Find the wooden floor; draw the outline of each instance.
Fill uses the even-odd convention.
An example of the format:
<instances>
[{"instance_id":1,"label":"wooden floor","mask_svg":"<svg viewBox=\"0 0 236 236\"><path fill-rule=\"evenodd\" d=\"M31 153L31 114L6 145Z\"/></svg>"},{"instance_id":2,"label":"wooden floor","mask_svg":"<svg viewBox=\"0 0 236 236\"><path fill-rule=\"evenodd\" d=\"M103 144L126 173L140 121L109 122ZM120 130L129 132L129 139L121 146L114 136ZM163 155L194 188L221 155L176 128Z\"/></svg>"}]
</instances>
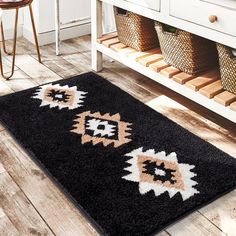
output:
<instances>
[{"instance_id":1,"label":"wooden floor","mask_svg":"<svg viewBox=\"0 0 236 236\"><path fill-rule=\"evenodd\" d=\"M96 231L83 216L52 183L39 168L11 137L5 129L0 125L0 236L30 235L43 236L51 235L64 236L82 236L99 235ZM104 62L105 67L100 74L141 101L152 107L200 137L228 153L236 158L236 125L177 94L159 85L147 78L129 69L124 66L105 57ZM62 56L56 57L54 45L40 47L43 59L43 64L38 64L36 54L32 45L23 39L18 40L18 53L14 78L9 81L0 80L0 96L32 87L43 83L73 76L90 70L90 36L85 36L80 38L66 41L62 43ZM235 190L166 229L158 235L163 236L171 235L176 236L185 236L236 235L236 190ZM10 72L10 57L4 57L4 67L6 71Z\"/></svg>"}]
</instances>

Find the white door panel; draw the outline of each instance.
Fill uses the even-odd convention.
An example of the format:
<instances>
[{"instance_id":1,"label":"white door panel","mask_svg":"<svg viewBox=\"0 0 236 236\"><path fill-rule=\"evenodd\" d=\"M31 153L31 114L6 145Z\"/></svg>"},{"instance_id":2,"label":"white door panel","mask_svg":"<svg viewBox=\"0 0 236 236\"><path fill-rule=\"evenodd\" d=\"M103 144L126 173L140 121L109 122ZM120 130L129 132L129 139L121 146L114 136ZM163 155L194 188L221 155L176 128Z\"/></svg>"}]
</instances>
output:
<instances>
[{"instance_id":1,"label":"white door panel","mask_svg":"<svg viewBox=\"0 0 236 236\"><path fill-rule=\"evenodd\" d=\"M90 1L78 0L60 0L60 14L61 22L63 23L67 23L71 22L75 24L79 24L78 20L81 20L81 23L85 23L89 21L90 21ZM38 1L39 13L39 18L37 19L40 19L38 27L38 32L41 33L49 32L55 30L55 2L54 0L52 1Z\"/></svg>"}]
</instances>

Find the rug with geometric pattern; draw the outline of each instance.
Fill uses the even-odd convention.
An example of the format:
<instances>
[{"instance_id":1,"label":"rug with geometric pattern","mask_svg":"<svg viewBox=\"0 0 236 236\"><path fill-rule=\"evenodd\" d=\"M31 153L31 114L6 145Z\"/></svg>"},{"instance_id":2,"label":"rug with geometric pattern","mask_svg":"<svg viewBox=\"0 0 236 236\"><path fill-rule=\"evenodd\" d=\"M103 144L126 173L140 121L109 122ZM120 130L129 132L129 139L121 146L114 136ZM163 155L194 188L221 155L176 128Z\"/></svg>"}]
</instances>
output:
<instances>
[{"instance_id":1,"label":"rug with geometric pattern","mask_svg":"<svg viewBox=\"0 0 236 236\"><path fill-rule=\"evenodd\" d=\"M51 83L9 95L0 98L0 120L13 136L41 167L88 218L101 234L108 235L132 236L139 235L150 235L159 231L181 218L234 189L236 185L236 160L220 150L199 138L137 100L128 94L94 73L90 72L79 76Z\"/></svg>"}]
</instances>

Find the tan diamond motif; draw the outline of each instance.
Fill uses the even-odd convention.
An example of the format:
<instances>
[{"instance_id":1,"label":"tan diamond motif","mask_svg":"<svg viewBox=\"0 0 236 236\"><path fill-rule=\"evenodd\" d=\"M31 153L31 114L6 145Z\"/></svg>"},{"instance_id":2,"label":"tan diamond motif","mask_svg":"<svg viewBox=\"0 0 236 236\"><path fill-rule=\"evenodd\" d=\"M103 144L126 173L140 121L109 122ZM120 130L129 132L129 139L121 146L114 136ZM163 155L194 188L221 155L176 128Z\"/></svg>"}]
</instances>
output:
<instances>
[{"instance_id":1,"label":"tan diamond motif","mask_svg":"<svg viewBox=\"0 0 236 236\"><path fill-rule=\"evenodd\" d=\"M126 122L122 121L119 113L112 115L108 114L101 115L100 112L92 113L89 111L87 111L77 115L78 118L74 119L75 124L71 132L82 135L81 140L82 144L90 142L94 145L101 143L105 146L112 144L117 148L131 141L130 137L129 139L131 128L129 127L133 124Z\"/></svg>"},{"instance_id":2,"label":"tan diamond motif","mask_svg":"<svg viewBox=\"0 0 236 236\"><path fill-rule=\"evenodd\" d=\"M192 171L195 167L194 165L190 165L186 163L178 163L177 153L173 152L168 155L163 151L156 153L154 149L150 149L146 151L143 151L143 148L139 148L125 155L132 158L126 162L130 165L124 169L130 173L122 177L124 179L130 181L139 183L139 190L140 194L145 194L151 191L154 191L155 196L159 196L164 193L167 192L171 198L179 193L184 201L195 195L200 192L194 187L199 183L191 179L197 175Z\"/></svg>"},{"instance_id":3,"label":"tan diamond motif","mask_svg":"<svg viewBox=\"0 0 236 236\"><path fill-rule=\"evenodd\" d=\"M72 87L67 86L69 85L62 86L58 84L47 84L39 87L35 93L32 97L32 98L41 100L41 107L44 106L48 106L52 108L58 107L58 109L68 108L70 110L76 109L77 108L83 106L84 100L86 97L87 92L79 91L78 91L76 86Z\"/></svg>"}]
</instances>

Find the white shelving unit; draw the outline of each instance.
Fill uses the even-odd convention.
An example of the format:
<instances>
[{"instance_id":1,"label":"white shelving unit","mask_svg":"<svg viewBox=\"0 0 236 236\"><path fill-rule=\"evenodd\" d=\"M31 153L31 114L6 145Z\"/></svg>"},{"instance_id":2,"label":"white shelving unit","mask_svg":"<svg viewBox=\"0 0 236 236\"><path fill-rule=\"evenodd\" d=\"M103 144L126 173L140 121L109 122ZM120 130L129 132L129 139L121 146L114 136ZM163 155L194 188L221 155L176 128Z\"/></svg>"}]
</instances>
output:
<instances>
[{"instance_id":1,"label":"white shelving unit","mask_svg":"<svg viewBox=\"0 0 236 236\"><path fill-rule=\"evenodd\" d=\"M98 38L102 37L102 2L105 2L139 14L177 27L194 33L199 32L198 35L211 39L232 47L233 44L236 49L236 37L231 35L227 35L224 33L186 21L178 19L174 24L173 16L169 16L169 1L163 0L160 1L160 11L156 11L151 8L144 7L139 4L134 4L135 0L129 1L119 0L121 1L109 0L92 0L92 69L95 71L99 71L103 69L102 60L102 54L106 55L136 71L184 96L220 115L233 122L236 123L236 111L235 111L227 105L220 104L213 99L210 99L193 90L186 86L180 84L166 77L161 74L154 71L149 68L144 66L137 62L128 58L122 54L118 53L102 44L97 42ZM235 102L233 98L232 103ZM152 3L152 0L148 1ZM236 3L235 5L235 9L236 11ZM213 5L214 10L215 5Z\"/></svg>"}]
</instances>

